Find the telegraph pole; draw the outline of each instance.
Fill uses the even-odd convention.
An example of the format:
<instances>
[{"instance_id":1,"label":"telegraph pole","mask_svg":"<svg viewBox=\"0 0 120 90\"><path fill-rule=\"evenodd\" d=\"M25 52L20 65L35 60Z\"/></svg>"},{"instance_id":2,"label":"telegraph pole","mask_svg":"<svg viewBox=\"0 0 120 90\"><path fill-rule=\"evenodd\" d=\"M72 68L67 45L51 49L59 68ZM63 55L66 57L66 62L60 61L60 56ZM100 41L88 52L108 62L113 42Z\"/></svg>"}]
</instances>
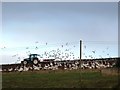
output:
<instances>
[{"instance_id":1,"label":"telegraph pole","mask_svg":"<svg viewBox=\"0 0 120 90\"><path fill-rule=\"evenodd\" d=\"M80 61L81 63L82 53L82 40L80 40Z\"/></svg>"},{"instance_id":2,"label":"telegraph pole","mask_svg":"<svg viewBox=\"0 0 120 90\"><path fill-rule=\"evenodd\" d=\"M81 84L82 86L81 79L82 79L81 76L81 66L82 62L81 64L82 59L81 61L82 57L82 40L80 40L80 87L82 87Z\"/></svg>"}]
</instances>

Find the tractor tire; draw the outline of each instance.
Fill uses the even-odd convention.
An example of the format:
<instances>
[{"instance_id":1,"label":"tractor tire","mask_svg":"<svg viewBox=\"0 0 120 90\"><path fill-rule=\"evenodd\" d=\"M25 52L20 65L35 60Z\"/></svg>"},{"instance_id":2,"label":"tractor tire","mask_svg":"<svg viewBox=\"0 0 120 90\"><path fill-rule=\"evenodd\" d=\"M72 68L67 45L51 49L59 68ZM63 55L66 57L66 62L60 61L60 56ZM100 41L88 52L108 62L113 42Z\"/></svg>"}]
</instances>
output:
<instances>
[{"instance_id":1,"label":"tractor tire","mask_svg":"<svg viewBox=\"0 0 120 90\"><path fill-rule=\"evenodd\" d=\"M33 64L38 64L38 59L34 59L33 62Z\"/></svg>"},{"instance_id":2,"label":"tractor tire","mask_svg":"<svg viewBox=\"0 0 120 90\"><path fill-rule=\"evenodd\" d=\"M28 62L27 61L23 61L23 63L25 66Z\"/></svg>"}]
</instances>

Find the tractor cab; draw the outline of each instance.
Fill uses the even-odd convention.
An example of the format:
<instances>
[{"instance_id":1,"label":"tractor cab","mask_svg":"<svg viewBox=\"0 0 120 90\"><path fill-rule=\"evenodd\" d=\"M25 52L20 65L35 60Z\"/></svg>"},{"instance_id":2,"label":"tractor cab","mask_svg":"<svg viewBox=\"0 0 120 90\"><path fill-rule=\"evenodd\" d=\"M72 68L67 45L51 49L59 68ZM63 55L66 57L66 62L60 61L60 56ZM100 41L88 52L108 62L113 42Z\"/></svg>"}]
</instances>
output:
<instances>
[{"instance_id":1,"label":"tractor cab","mask_svg":"<svg viewBox=\"0 0 120 90\"><path fill-rule=\"evenodd\" d=\"M31 54L30 53L29 58L32 62L34 58L37 58L41 55L37 54Z\"/></svg>"},{"instance_id":2,"label":"tractor cab","mask_svg":"<svg viewBox=\"0 0 120 90\"><path fill-rule=\"evenodd\" d=\"M38 54L31 54L30 53L29 58L25 58L23 62L21 63L26 64L30 63L37 64L39 63L39 59L40 55Z\"/></svg>"}]
</instances>

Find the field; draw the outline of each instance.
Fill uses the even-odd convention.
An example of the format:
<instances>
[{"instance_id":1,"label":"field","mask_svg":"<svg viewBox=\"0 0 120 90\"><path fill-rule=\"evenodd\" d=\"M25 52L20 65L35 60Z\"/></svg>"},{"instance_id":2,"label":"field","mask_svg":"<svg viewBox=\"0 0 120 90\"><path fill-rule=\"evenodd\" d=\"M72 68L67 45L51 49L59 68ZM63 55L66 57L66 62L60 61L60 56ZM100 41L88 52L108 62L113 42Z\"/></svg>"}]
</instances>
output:
<instances>
[{"instance_id":1,"label":"field","mask_svg":"<svg viewBox=\"0 0 120 90\"><path fill-rule=\"evenodd\" d=\"M3 78L2 88L114 88L118 86L118 78L117 74L108 74L100 72L100 70L81 70L81 73L80 70L64 71L66 70L60 70L58 71L37 71L21 72L6 72L2 73L2 80Z\"/></svg>"}]
</instances>

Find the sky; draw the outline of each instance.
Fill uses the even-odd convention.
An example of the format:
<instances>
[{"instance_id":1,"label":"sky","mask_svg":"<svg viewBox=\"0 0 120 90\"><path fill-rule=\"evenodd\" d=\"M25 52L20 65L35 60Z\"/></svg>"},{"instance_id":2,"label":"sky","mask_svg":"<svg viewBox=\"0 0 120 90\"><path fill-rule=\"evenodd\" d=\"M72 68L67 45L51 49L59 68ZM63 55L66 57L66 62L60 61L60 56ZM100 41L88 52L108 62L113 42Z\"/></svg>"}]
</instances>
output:
<instances>
[{"instance_id":1,"label":"sky","mask_svg":"<svg viewBox=\"0 0 120 90\"><path fill-rule=\"evenodd\" d=\"M90 54L91 55L95 58L102 57L117 57L118 55L118 42L117 44L118 38L118 3L116 2L97 2L99 3L91 2L55 2L30 2L3 2L2 5L2 34L0 40L0 45L1 51L0 49L1 54L0 57L2 57L2 62L0 63L13 63L17 62L18 56L22 60L28 55L28 51L31 53L40 53L49 52L53 50L58 50L59 48L61 52L67 53L66 49L69 49L69 53L72 52L75 54L75 58L79 58L79 41L82 40L83 52L83 58L90 58Z\"/></svg>"}]
</instances>

